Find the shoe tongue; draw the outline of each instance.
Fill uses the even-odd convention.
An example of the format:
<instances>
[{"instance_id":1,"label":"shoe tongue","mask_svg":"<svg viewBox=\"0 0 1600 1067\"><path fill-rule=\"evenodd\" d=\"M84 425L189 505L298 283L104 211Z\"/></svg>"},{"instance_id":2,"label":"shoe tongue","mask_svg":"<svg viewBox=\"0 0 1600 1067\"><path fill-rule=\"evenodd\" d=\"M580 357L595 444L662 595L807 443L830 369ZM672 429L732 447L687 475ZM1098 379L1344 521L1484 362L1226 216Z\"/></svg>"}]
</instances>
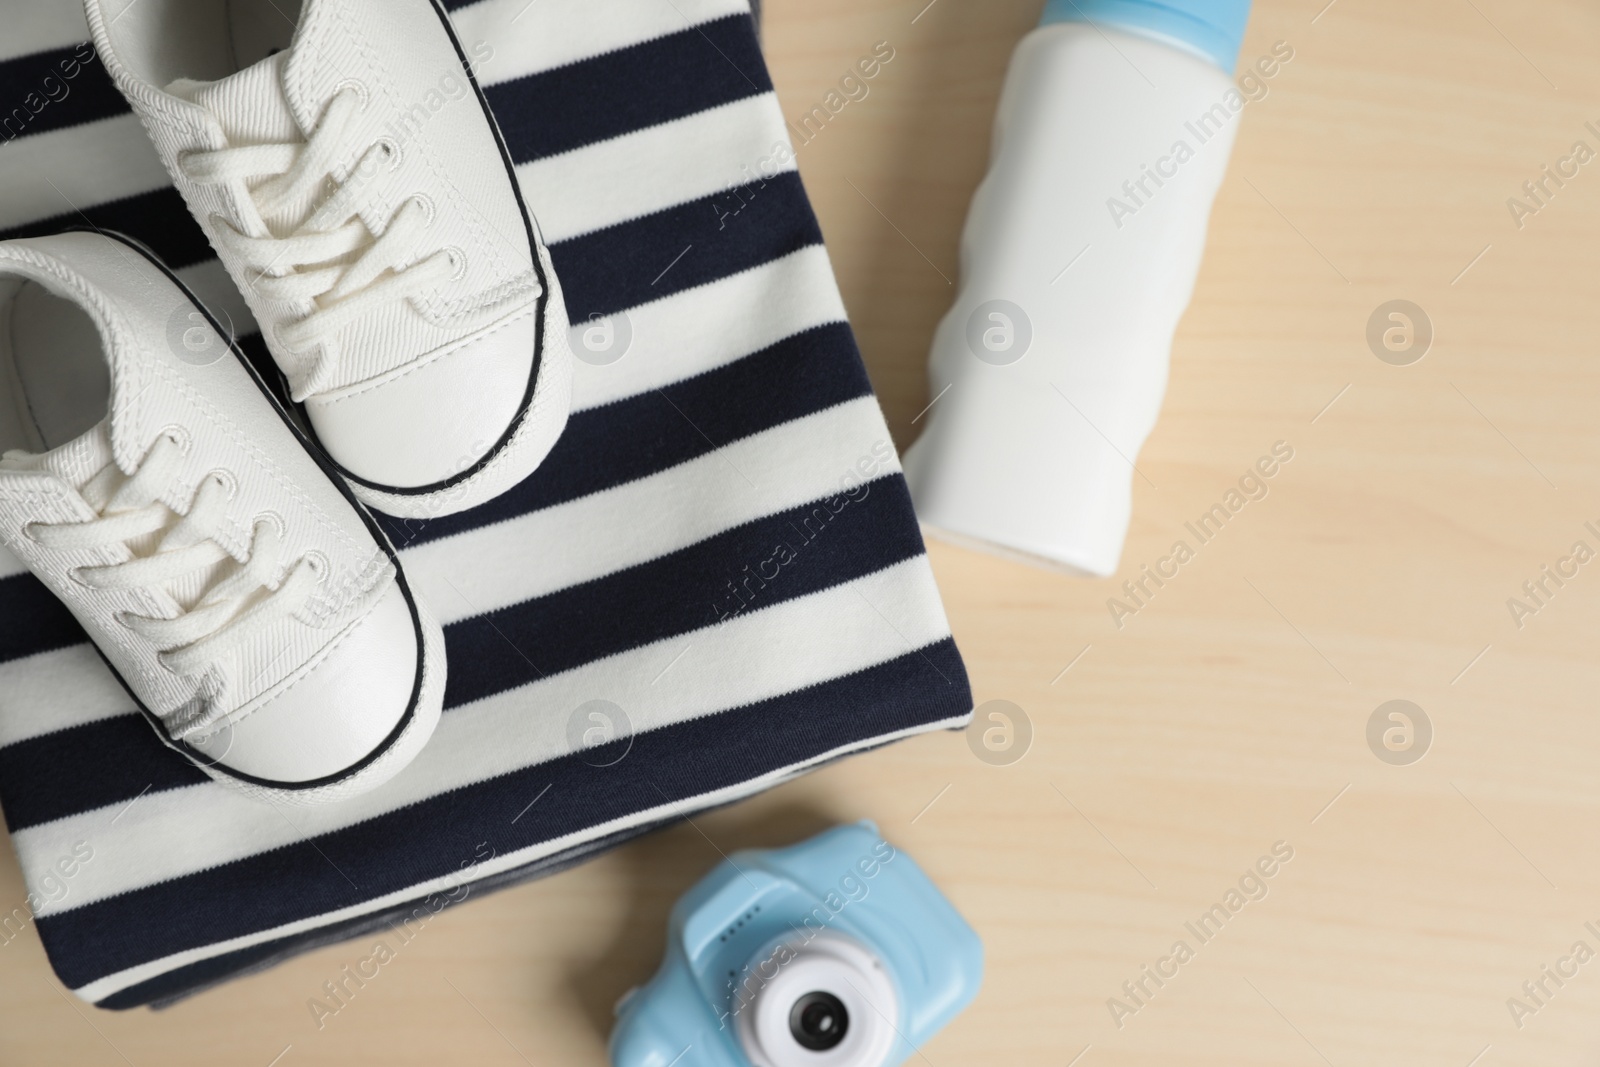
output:
<instances>
[{"instance_id":1,"label":"shoe tongue","mask_svg":"<svg viewBox=\"0 0 1600 1067\"><path fill-rule=\"evenodd\" d=\"M283 90L283 69L288 53L279 52L218 81L202 82L181 78L168 85L167 91L202 106L214 115L230 143L235 146L270 144L301 141L303 137Z\"/></svg>"},{"instance_id":2,"label":"shoe tongue","mask_svg":"<svg viewBox=\"0 0 1600 1067\"><path fill-rule=\"evenodd\" d=\"M167 91L196 103L212 114L232 147L304 142L306 135L296 120L284 90L284 69L290 53L279 52L220 80L205 83L181 78L167 86ZM307 217L315 205L316 193L314 189L301 202L287 205L262 219L274 234L281 236L291 231ZM269 178L263 176L248 183L254 189Z\"/></svg>"},{"instance_id":3,"label":"shoe tongue","mask_svg":"<svg viewBox=\"0 0 1600 1067\"><path fill-rule=\"evenodd\" d=\"M54 449L41 453L25 456L12 453L7 466L20 470L39 470L49 472L70 485L73 489L81 491L86 483L100 471L113 462L108 420L104 420L81 436Z\"/></svg>"}]
</instances>

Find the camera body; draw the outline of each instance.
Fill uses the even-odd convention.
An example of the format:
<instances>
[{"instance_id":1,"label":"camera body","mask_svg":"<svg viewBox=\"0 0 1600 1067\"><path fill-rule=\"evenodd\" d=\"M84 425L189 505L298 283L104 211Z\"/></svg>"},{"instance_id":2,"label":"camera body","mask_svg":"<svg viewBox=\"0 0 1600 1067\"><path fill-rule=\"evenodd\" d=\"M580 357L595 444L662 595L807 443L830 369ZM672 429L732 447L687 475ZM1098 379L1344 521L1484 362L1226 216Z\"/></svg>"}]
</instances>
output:
<instances>
[{"instance_id":1,"label":"camera body","mask_svg":"<svg viewBox=\"0 0 1600 1067\"><path fill-rule=\"evenodd\" d=\"M901 1063L972 1000L981 982L984 949L977 935L914 862L883 839L874 824L865 821L835 828L789 848L737 852L686 893L672 909L665 960L653 979L620 1000L609 1050L613 1067L891 1067Z\"/></svg>"}]
</instances>

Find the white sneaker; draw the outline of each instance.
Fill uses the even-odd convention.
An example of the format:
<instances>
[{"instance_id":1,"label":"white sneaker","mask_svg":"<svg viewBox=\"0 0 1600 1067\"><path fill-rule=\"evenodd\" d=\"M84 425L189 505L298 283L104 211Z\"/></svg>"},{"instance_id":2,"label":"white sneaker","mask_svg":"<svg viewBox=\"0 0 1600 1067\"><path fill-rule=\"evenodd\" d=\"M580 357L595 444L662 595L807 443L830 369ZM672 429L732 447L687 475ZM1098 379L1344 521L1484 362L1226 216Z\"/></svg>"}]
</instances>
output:
<instances>
[{"instance_id":1,"label":"white sneaker","mask_svg":"<svg viewBox=\"0 0 1600 1067\"><path fill-rule=\"evenodd\" d=\"M297 405L360 499L397 517L426 518L474 507L519 483L539 465L566 424L572 367L565 309L547 252L520 193L509 155L442 8L430 0L231 0L85 0L98 55L144 124L182 195L249 304Z\"/></svg>"},{"instance_id":2,"label":"white sneaker","mask_svg":"<svg viewBox=\"0 0 1600 1067\"><path fill-rule=\"evenodd\" d=\"M216 778L270 799L310 802L348 797L389 779L418 752L438 722L446 677L442 632L415 600L383 534L192 296L141 247L91 233L0 242L0 540L66 604L163 740Z\"/></svg>"}]
</instances>

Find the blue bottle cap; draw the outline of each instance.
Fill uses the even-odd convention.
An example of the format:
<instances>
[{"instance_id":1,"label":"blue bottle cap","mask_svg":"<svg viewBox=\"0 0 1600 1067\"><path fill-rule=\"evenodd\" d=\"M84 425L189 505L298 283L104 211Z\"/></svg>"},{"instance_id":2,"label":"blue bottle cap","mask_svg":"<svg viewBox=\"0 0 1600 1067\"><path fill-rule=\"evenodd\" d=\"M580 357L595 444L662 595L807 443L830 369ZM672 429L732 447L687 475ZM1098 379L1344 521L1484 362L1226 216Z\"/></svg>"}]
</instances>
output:
<instances>
[{"instance_id":1,"label":"blue bottle cap","mask_svg":"<svg viewBox=\"0 0 1600 1067\"><path fill-rule=\"evenodd\" d=\"M1250 9L1250 0L1047 0L1040 25L1072 21L1107 25L1135 34L1178 44L1207 58L1231 75L1234 71Z\"/></svg>"}]
</instances>

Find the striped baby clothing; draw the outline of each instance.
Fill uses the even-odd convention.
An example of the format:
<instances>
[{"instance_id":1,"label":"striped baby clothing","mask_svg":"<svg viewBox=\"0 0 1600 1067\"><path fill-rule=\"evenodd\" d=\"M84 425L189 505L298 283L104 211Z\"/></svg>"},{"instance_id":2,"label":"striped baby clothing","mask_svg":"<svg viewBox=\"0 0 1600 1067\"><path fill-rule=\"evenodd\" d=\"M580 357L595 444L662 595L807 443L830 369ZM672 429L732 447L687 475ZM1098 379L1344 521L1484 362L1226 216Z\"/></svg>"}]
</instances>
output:
<instances>
[{"instance_id":1,"label":"striped baby clothing","mask_svg":"<svg viewBox=\"0 0 1600 1067\"><path fill-rule=\"evenodd\" d=\"M450 671L443 718L428 748L391 783L344 804L289 810L250 800L216 783L159 743L65 609L11 558L0 558L0 802L31 893L26 904L0 906L0 939L33 922L62 983L106 1008L166 1002L296 952L378 928L423 907L554 871L677 817L753 794L830 760L920 732L965 725L973 706L889 436L860 359L758 45L748 0L458 0L444 5L501 127L564 286L578 361L570 425L543 467L511 492L473 511L428 521L381 518L418 593L445 626ZM94 54L78 0L5 0L0 49L0 238L84 225L127 233L151 247L234 329L254 359L266 360L248 313Z\"/></svg>"}]
</instances>

